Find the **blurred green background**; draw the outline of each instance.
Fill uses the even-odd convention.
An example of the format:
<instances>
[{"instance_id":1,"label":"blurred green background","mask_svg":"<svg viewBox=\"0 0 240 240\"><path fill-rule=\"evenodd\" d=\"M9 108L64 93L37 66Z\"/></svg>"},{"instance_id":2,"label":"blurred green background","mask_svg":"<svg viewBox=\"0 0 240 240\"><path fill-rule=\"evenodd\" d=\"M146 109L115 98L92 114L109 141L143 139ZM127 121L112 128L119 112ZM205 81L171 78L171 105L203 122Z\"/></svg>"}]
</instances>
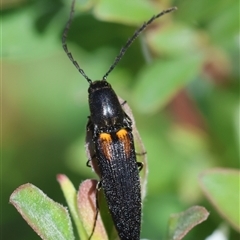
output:
<instances>
[{"instance_id":1,"label":"blurred green background","mask_svg":"<svg viewBox=\"0 0 240 240\"><path fill-rule=\"evenodd\" d=\"M141 237L153 240L164 239L169 214L186 210L189 206L198 205L204 206L211 212L208 220L195 228L185 239L204 239L214 231L223 220L202 195L198 182L199 173L212 167L239 168L239 2L235 0L200 0L158 0L154 1L146 0L77 0L74 20L67 39L69 49L90 79L101 79L108 69L121 48L137 27L153 15L169 7L177 6L178 10L167 15L153 23L129 49L121 61L108 78L118 95L127 100L133 111L137 125L148 154L149 171L148 194L145 200L142 231ZM87 178L97 178L86 165L86 157L84 148L85 127L89 113L87 97L88 84L73 66L62 49L61 42L61 35L69 15L71 0L32 1L24 0L2 0L2 29L1 68L2 95L1 198L1 239L22 240L39 238L9 203L10 194L20 185L29 182L37 186L55 201L67 205L56 179L57 173L64 173L71 179L77 188L80 182ZM229 239L238 239L239 234L231 228Z\"/></svg>"}]
</instances>

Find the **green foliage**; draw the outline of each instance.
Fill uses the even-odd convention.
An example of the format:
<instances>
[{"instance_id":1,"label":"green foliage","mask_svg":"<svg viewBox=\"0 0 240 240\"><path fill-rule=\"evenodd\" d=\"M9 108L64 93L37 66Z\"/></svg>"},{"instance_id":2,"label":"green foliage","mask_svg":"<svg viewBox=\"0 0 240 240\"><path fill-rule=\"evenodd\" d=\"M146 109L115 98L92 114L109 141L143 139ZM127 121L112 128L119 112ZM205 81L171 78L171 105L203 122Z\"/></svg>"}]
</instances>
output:
<instances>
[{"instance_id":1,"label":"green foliage","mask_svg":"<svg viewBox=\"0 0 240 240\"><path fill-rule=\"evenodd\" d=\"M33 185L29 184L25 184L16 189L11 196L10 201L26 221L40 237L44 240L61 239L65 239L69 240L74 239L72 229L72 225L70 221L70 217L65 209L57 203L48 198L43 192ZM89 239L90 235L92 240L100 240L117 239L117 236L107 238L112 235L113 230L114 232L113 223L107 225L112 227L107 235L107 233L102 220L102 215L98 215L97 221L92 234L94 220L96 217L96 196L95 192L97 185L97 180L87 180L82 183L81 184L77 193L73 186L73 185L65 175L58 175L58 180L64 193L66 199L76 226L80 239L85 240ZM179 214L172 215L169 223L168 240L180 240L196 225L207 219L209 214L204 207L195 206Z\"/></svg>"},{"instance_id":2,"label":"green foliage","mask_svg":"<svg viewBox=\"0 0 240 240\"><path fill-rule=\"evenodd\" d=\"M235 228L240 232L239 219L239 212L237 208L239 204L240 194L239 182L240 182L240 170L224 169L214 169L212 170L208 170L201 174L200 181L203 190L206 196L216 209L222 216L226 220Z\"/></svg>"},{"instance_id":3,"label":"green foliage","mask_svg":"<svg viewBox=\"0 0 240 240\"><path fill-rule=\"evenodd\" d=\"M54 240L58 239L60 240L64 240L68 239L71 240L75 239L73 233L72 225L67 210L61 205L56 203L47 197L43 192L33 185L29 184L25 184L20 187L14 191L10 198L10 201L16 208L22 216L34 230L42 239Z\"/></svg>"},{"instance_id":4,"label":"green foliage","mask_svg":"<svg viewBox=\"0 0 240 240\"><path fill-rule=\"evenodd\" d=\"M172 213L180 212L194 205L203 205L210 213L208 220L191 231L184 239L204 239L216 229L223 220L229 221L229 216L225 218L225 208L219 205L216 209L203 194L198 184L198 176L202 171L212 167L239 168L239 40L238 17L239 4L237 0L224 0L146 1L79 0L76 5L75 16L67 41L70 50L90 79L101 79L110 66L120 49L138 26L153 15L169 7L177 6L178 10L161 18L148 28L130 48L108 79L118 95L127 100L133 111L139 132L147 150L149 169L147 196L143 206L143 222L141 238L163 239L167 228L167 221ZM87 83L70 62L61 47L61 35L69 15L71 0L37 1L7 0L2 3L2 46L1 50L2 68L2 164L1 178L2 182L2 227L1 231L3 239L39 239L8 202L12 191L26 182L30 182L42 189L50 198L65 205L65 201L55 180L55 175L62 172L70 177L76 187L83 179L98 178L86 166L87 159L84 148L85 126L89 113L87 103ZM230 231L229 240L237 239L239 233L229 226ZM221 185L223 194L229 194L228 186L223 180ZM210 188L216 198L215 188Z\"/></svg>"},{"instance_id":5,"label":"green foliage","mask_svg":"<svg viewBox=\"0 0 240 240\"><path fill-rule=\"evenodd\" d=\"M151 113L156 111L163 106L167 104L174 94L185 85L194 78L199 71L200 65L201 67L202 57L200 56L190 56L189 58L182 60L178 59L164 60L166 61L159 60L151 64L151 66L143 67L139 74L138 83L134 93L135 102L137 107L139 111L147 113ZM156 80L156 77L159 72L164 76L168 76L168 81L162 81L160 75ZM149 79L155 79L150 85L149 83ZM175 71L176 68L179 71Z\"/></svg>"}]
</instances>

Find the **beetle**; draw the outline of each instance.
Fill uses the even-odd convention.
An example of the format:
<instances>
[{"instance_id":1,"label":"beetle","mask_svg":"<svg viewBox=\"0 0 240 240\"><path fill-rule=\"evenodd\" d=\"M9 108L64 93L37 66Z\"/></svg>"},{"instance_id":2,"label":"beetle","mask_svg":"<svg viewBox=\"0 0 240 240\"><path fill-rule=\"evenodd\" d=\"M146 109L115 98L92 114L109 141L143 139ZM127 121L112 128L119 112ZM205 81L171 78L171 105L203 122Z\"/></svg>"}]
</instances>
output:
<instances>
[{"instance_id":1,"label":"beetle","mask_svg":"<svg viewBox=\"0 0 240 240\"><path fill-rule=\"evenodd\" d=\"M134 143L132 120L123 109L125 102L121 103L112 87L107 81L108 76L118 63L128 48L132 43L145 28L157 18L176 9L177 8L170 8L154 16L140 27L127 42L125 46L120 51L114 62L101 80L92 81L85 73L73 57L67 46L66 41L67 36L73 17L75 0L73 0L69 19L64 30L62 38L62 45L64 50L71 61L80 73L89 83L88 96L90 114L87 125L87 138L92 149L90 159L93 168L99 174L100 178L98 189L102 187L106 201L116 229L121 240L139 240L140 238L142 209L141 188L139 172L143 166L142 162L137 162ZM90 238L93 234L96 222L96 218L93 229Z\"/></svg>"}]
</instances>

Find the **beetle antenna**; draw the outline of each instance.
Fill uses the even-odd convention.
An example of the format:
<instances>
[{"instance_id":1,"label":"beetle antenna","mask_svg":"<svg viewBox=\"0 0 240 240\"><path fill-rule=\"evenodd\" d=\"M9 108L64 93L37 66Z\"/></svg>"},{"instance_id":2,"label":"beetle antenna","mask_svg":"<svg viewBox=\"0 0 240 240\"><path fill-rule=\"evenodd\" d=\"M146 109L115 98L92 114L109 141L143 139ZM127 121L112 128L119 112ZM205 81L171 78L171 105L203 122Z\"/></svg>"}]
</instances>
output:
<instances>
[{"instance_id":1,"label":"beetle antenna","mask_svg":"<svg viewBox=\"0 0 240 240\"><path fill-rule=\"evenodd\" d=\"M70 16L69 15L69 19L64 29L62 37L62 46L65 52L69 58L70 60L81 74L89 83L90 85L92 82L92 80L88 78L88 77L85 73L80 67L76 60L74 59L71 52L69 52L66 41L68 32L70 28L70 24L71 25L74 13L75 0L72 1Z\"/></svg>"},{"instance_id":2,"label":"beetle antenna","mask_svg":"<svg viewBox=\"0 0 240 240\"><path fill-rule=\"evenodd\" d=\"M103 77L104 82L107 78L109 74L115 67L121 59L129 47L133 42L139 35L142 31L144 31L146 27L150 24L156 19L164 15L165 14L169 13L175 10L177 10L177 7L173 7L163 11L160 13L154 16L149 20L148 21L143 23L143 24L140 28L136 30L132 37L129 39L128 40L124 47L122 47L118 55L115 59L114 63L111 66L107 72Z\"/></svg>"}]
</instances>

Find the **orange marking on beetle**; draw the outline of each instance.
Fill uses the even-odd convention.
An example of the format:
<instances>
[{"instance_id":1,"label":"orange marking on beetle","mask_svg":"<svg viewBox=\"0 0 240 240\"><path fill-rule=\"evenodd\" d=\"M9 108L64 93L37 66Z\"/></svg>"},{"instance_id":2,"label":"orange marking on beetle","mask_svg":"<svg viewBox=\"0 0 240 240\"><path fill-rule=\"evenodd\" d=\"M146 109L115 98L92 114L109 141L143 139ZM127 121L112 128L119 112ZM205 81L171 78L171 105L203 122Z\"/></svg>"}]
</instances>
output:
<instances>
[{"instance_id":1,"label":"orange marking on beetle","mask_svg":"<svg viewBox=\"0 0 240 240\"><path fill-rule=\"evenodd\" d=\"M101 133L100 135L100 139L103 141L111 142L112 140L111 135L107 133Z\"/></svg>"},{"instance_id":2,"label":"orange marking on beetle","mask_svg":"<svg viewBox=\"0 0 240 240\"><path fill-rule=\"evenodd\" d=\"M127 131L124 129L119 130L117 133L116 133L118 138L120 139L120 140L125 138L127 134Z\"/></svg>"},{"instance_id":3,"label":"orange marking on beetle","mask_svg":"<svg viewBox=\"0 0 240 240\"><path fill-rule=\"evenodd\" d=\"M131 156L130 155L131 147L130 142L131 144L130 139L128 133L126 129L122 129L120 130L116 133L116 134L119 139L119 141L121 141L123 145L124 150L127 157Z\"/></svg>"},{"instance_id":4,"label":"orange marking on beetle","mask_svg":"<svg viewBox=\"0 0 240 240\"><path fill-rule=\"evenodd\" d=\"M111 160L111 155L112 157L111 150L111 145L112 139L110 134L106 133L101 133L100 136L100 142L101 140L100 144L102 148L103 153L108 160Z\"/></svg>"}]
</instances>

